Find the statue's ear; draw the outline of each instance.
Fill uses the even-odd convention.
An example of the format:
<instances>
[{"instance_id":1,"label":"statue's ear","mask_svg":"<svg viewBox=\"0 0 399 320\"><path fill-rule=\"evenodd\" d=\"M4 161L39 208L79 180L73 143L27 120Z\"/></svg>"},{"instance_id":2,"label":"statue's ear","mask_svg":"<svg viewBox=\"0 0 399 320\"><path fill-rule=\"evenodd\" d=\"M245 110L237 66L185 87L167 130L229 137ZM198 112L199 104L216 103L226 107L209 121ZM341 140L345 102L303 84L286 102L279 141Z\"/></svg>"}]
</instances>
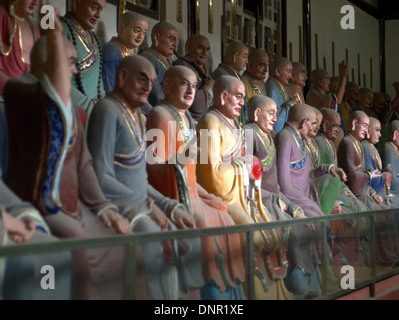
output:
<instances>
[{"instance_id":1,"label":"statue's ear","mask_svg":"<svg viewBox=\"0 0 399 320\"><path fill-rule=\"evenodd\" d=\"M225 92L224 90L220 96L220 101L222 106L226 105L225 104L226 99L228 95L228 93L225 89Z\"/></svg>"},{"instance_id":2,"label":"statue's ear","mask_svg":"<svg viewBox=\"0 0 399 320\"><path fill-rule=\"evenodd\" d=\"M233 64L236 63L238 55L238 52L236 52L235 54L234 52L233 59Z\"/></svg>"},{"instance_id":3,"label":"statue's ear","mask_svg":"<svg viewBox=\"0 0 399 320\"><path fill-rule=\"evenodd\" d=\"M397 140L399 133L398 129L397 131L396 129L393 133L392 139L395 141L396 140Z\"/></svg>"},{"instance_id":4,"label":"statue's ear","mask_svg":"<svg viewBox=\"0 0 399 320\"><path fill-rule=\"evenodd\" d=\"M355 130L355 126L356 126L358 121L357 121L355 118L352 122L351 130L354 131Z\"/></svg>"},{"instance_id":5,"label":"statue's ear","mask_svg":"<svg viewBox=\"0 0 399 320\"><path fill-rule=\"evenodd\" d=\"M153 38L153 44L151 44L155 47L158 47L159 46L159 42L160 34L158 33L156 33Z\"/></svg>"},{"instance_id":6,"label":"statue's ear","mask_svg":"<svg viewBox=\"0 0 399 320\"><path fill-rule=\"evenodd\" d=\"M259 121L259 117L261 112L261 109L257 108L254 112L254 122L258 122Z\"/></svg>"}]
</instances>

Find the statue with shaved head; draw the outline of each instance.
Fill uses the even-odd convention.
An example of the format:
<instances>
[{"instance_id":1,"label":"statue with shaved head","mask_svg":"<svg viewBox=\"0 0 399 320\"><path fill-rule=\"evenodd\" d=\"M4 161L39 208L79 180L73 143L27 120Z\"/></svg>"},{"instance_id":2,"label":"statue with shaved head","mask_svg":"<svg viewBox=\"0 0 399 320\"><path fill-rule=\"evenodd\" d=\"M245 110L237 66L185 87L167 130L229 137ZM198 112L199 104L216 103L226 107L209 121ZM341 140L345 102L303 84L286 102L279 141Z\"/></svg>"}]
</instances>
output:
<instances>
[{"instance_id":1,"label":"statue with shaved head","mask_svg":"<svg viewBox=\"0 0 399 320\"><path fill-rule=\"evenodd\" d=\"M219 66L214 70L211 77L215 80L222 76L229 75L240 79L240 74L245 68L248 61L249 50L247 46L240 41L236 40L231 42L227 47L223 58L223 62L219 64Z\"/></svg>"},{"instance_id":2,"label":"statue with shaved head","mask_svg":"<svg viewBox=\"0 0 399 320\"><path fill-rule=\"evenodd\" d=\"M172 67L173 63L171 58L175 53L177 47L179 34L178 29L173 25L165 21L163 22L159 22L152 28L151 35L151 47L144 50L141 55L150 61L154 68L156 73L156 76L153 81L154 81L151 92L148 98L148 104L142 107L141 111L147 116L151 110L164 96L162 89L162 83L165 72Z\"/></svg>"},{"instance_id":3,"label":"statue with shaved head","mask_svg":"<svg viewBox=\"0 0 399 320\"><path fill-rule=\"evenodd\" d=\"M272 62L270 66L270 74L268 79L265 85L266 91L266 95L271 98L276 102L278 108L277 119L275 123L274 128L275 133L279 133L283 128L288 118L289 109L295 104L294 100L289 94L287 90L287 86L289 85L292 75L292 71L293 67L291 61L284 57L276 57Z\"/></svg>"},{"instance_id":4,"label":"statue with shaved head","mask_svg":"<svg viewBox=\"0 0 399 320\"><path fill-rule=\"evenodd\" d=\"M399 202L390 191L391 187L392 175L392 170L390 166L383 168L382 161L379 152L375 146L378 143L381 136L381 124L379 120L373 117L369 117L370 122L368 135L366 140L361 141L361 145L363 149L365 161L365 165L366 171L371 172L375 172L375 177L371 181L371 188L379 195L383 198L384 203L393 207L398 207Z\"/></svg>"},{"instance_id":5,"label":"statue with shaved head","mask_svg":"<svg viewBox=\"0 0 399 320\"><path fill-rule=\"evenodd\" d=\"M345 171L348 177L347 184L355 196L361 199L367 206L369 210L382 210L387 209L390 207L384 202L384 198L381 196L372 188L371 183L373 179L378 177L378 170L367 171L364 152L360 142L367 138L370 121L369 117L363 111L356 111L351 114L350 120L351 126L348 133L341 142L337 152L338 156L338 163ZM382 218L377 219L377 238L377 264L391 264L398 260L398 246L396 242L396 231L391 228L395 226L391 222L392 216L387 215ZM367 222L364 222L364 231L368 238L370 230ZM364 253L366 259L370 259L369 246Z\"/></svg>"},{"instance_id":6,"label":"statue with shaved head","mask_svg":"<svg viewBox=\"0 0 399 320\"><path fill-rule=\"evenodd\" d=\"M118 34L111 39L108 43L106 43L103 49L103 74L102 74L105 92L110 92L114 89L116 72L118 65L122 58L137 53L137 49L141 46L146 36L148 28L148 22L142 18L139 14L129 11L121 15L118 24Z\"/></svg>"},{"instance_id":7,"label":"statue with shaved head","mask_svg":"<svg viewBox=\"0 0 399 320\"><path fill-rule=\"evenodd\" d=\"M188 214L183 205L177 200L165 197L149 184L147 172L146 151L147 142L144 118L139 108L148 102L147 98L151 90L156 74L151 62L139 55L132 55L122 59L117 70L115 89L96 105L89 120L87 131L88 144L100 185L104 193L119 209L122 215L129 220L131 228L134 232L160 232L178 228L185 229L192 228L196 225L194 218ZM202 277L198 278L198 271L201 267L197 262L200 256L200 239L193 239L188 241L182 240L175 243L170 241L145 243L141 245L143 254L144 264L150 290L151 297L155 299L179 299L187 296L190 287L196 288L203 284Z\"/></svg>"},{"instance_id":8,"label":"statue with shaved head","mask_svg":"<svg viewBox=\"0 0 399 320\"><path fill-rule=\"evenodd\" d=\"M390 165L392 169L392 178L391 187L390 191L395 195L399 195L399 151L398 153L399 147L399 120L393 120L388 126L388 141L385 143L382 154L382 161L384 167Z\"/></svg>"},{"instance_id":9,"label":"statue with shaved head","mask_svg":"<svg viewBox=\"0 0 399 320\"><path fill-rule=\"evenodd\" d=\"M298 62L293 62L292 65L293 65L292 76L288 87L287 90L289 93L289 95L295 99L295 104L301 104L305 103L305 100L303 90L305 88L307 79L308 79L308 73L306 68L302 63Z\"/></svg>"},{"instance_id":10,"label":"statue with shaved head","mask_svg":"<svg viewBox=\"0 0 399 320\"><path fill-rule=\"evenodd\" d=\"M250 122L244 127L248 146L248 150L253 150L253 155L257 157L262 161L263 170L262 184L261 182L263 203L271 212L277 221L281 220L300 219L306 218L305 214L301 206L293 202L282 193L279 182L277 166L278 160L275 145L271 134L276 119L277 107L274 101L270 98L259 95L251 98L248 103L248 114ZM299 225L291 228L288 236L285 240L286 245L286 254L288 262L287 273L289 276L293 272L299 276L304 274L299 270L306 270L307 275L313 273L317 259L312 253L314 248L312 243L313 231L309 226ZM312 296L312 292L307 292L308 288L299 289L294 284L295 280L290 281L286 281L287 286L293 294L308 297L307 295ZM301 282L297 282L302 284L306 281L304 275Z\"/></svg>"},{"instance_id":11,"label":"statue with shaved head","mask_svg":"<svg viewBox=\"0 0 399 320\"><path fill-rule=\"evenodd\" d=\"M47 59L34 64L36 79L31 75L8 83L5 88L5 104L10 136L9 159L5 182L21 200L31 203L39 210L53 236L64 239L82 239L90 237L101 237L130 233L129 222L120 215L117 208L103 195L92 165L92 159L87 147L83 127L76 109L71 103L70 95L71 79L77 71L75 62L77 58L76 49L62 39L62 24L56 19L55 33L46 35ZM123 299L123 273L124 253L121 248L102 248L94 250L78 250L73 255L73 299Z\"/></svg>"},{"instance_id":12,"label":"statue with shaved head","mask_svg":"<svg viewBox=\"0 0 399 320\"><path fill-rule=\"evenodd\" d=\"M373 178L377 177L377 170L373 170L372 172L366 171L364 153L360 143L363 140L367 138L370 120L366 113L360 111L356 111L351 114L350 120L351 126L349 129L348 133L340 143L337 153L339 166L343 168L348 177L347 185L355 195L368 205L369 209L374 210L387 208L388 206L383 204L383 198L376 193L370 185Z\"/></svg>"},{"instance_id":13,"label":"statue with shaved head","mask_svg":"<svg viewBox=\"0 0 399 320\"><path fill-rule=\"evenodd\" d=\"M268 71L269 65L269 55L265 51L258 49L251 49L248 58L248 62L246 70L243 74L241 78L246 88L246 102L248 102L253 96L257 95L261 95L266 96L265 82ZM247 123L248 117L247 112L244 113L245 109L244 108L239 121L243 124Z\"/></svg>"},{"instance_id":14,"label":"statue with shaved head","mask_svg":"<svg viewBox=\"0 0 399 320\"><path fill-rule=\"evenodd\" d=\"M262 168L260 160L252 155L246 153L242 128L237 119L244 104L245 92L245 87L242 81L232 76L222 76L216 80L213 88L214 96L214 105L200 121L197 126L198 155L197 160L197 179L199 184L208 192L221 198L228 208L228 212L236 224L249 224L273 221L273 217L263 206L260 189L260 185L262 173ZM256 259L255 263L257 270L255 281L255 299L268 299L286 298L286 293L273 281L267 270L272 253L276 252L281 247L280 236L277 230L272 229L254 232L254 238ZM273 271L282 275L286 272L284 266ZM246 238L242 235L243 249L245 253Z\"/></svg>"},{"instance_id":15,"label":"statue with shaved head","mask_svg":"<svg viewBox=\"0 0 399 320\"><path fill-rule=\"evenodd\" d=\"M177 200L181 202L195 219L195 227L200 228L231 226L235 224L227 209L226 205L220 199L209 193L197 183L196 172L196 136L195 123L188 110L194 99L197 82L197 75L190 69L183 66L174 66L165 73L163 84L165 99L159 102L149 114L146 125L148 133L157 130L164 135L165 139L161 142L154 139L149 141L149 147L157 159L156 163L147 166L148 175L150 184L164 195ZM244 256L242 256L240 238L238 234L201 238L202 248L202 257L198 264L202 266L202 271L205 284L201 289L201 298L206 300L233 299L240 299L245 297L240 284L245 281Z\"/></svg>"},{"instance_id":16,"label":"statue with shaved head","mask_svg":"<svg viewBox=\"0 0 399 320\"><path fill-rule=\"evenodd\" d=\"M283 130L278 133L275 139L277 162L277 175L281 191L289 200L301 206L306 217L311 217L324 216L320 206L317 192L314 184L313 179L329 173L336 175L340 174L335 167L323 164L316 169L313 168L311 157L303 141L307 137L309 132L316 123L316 114L313 108L305 104L296 104L290 110L288 120ZM286 279L286 284L293 288L297 294L304 295L309 290L316 295L320 293L319 289L318 274L318 265L319 253L315 250L312 262L308 261L306 270L295 269ZM317 244L319 240L315 239L320 236L318 227L316 227L315 238L312 243Z\"/></svg>"},{"instance_id":17,"label":"statue with shaved head","mask_svg":"<svg viewBox=\"0 0 399 320\"><path fill-rule=\"evenodd\" d=\"M83 107L89 115L94 105L97 101L105 96L104 86L102 76L103 63L102 56L102 45L94 31L93 31L106 5L106 0L76 0L72 2L72 8L71 12L67 12L65 16L61 18L63 25L63 36L71 42L75 47L78 54L77 67L77 71L72 80L72 85L79 90L82 95L78 95L82 100L77 104ZM73 100L75 92L71 91Z\"/></svg>"},{"instance_id":18,"label":"statue with shaved head","mask_svg":"<svg viewBox=\"0 0 399 320\"><path fill-rule=\"evenodd\" d=\"M338 105L341 104L345 91L345 87L347 82L348 72L348 68L346 64L342 61L339 66L339 75L340 81L337 90L334 94L330 92L330 78L328 72L325 70L319 69L313 70L310 76L312 87L309 91L306 97L306 103L318 109L325 108L330 108L338 111Z\"/></svg>"},{"instance_id":19,"label":"statue with shaved head","mask_svg":"<svg viewBox=\"0 0 399 320\"><path fill-rule=\"evenodd\" d=\"M200 34L194 34L187 39L185 46L186 55L178 58L174 65L177 66L181 65L189 68L197 75L197 86L194 100L189 110L189 111L193 118L197 121L206 113L211 105L213 97L212 87L214 82L210 75L206 65L207 58L210 52L211 46L210 48L209 40L204 36Z\"/></svg>"}]
</instances>

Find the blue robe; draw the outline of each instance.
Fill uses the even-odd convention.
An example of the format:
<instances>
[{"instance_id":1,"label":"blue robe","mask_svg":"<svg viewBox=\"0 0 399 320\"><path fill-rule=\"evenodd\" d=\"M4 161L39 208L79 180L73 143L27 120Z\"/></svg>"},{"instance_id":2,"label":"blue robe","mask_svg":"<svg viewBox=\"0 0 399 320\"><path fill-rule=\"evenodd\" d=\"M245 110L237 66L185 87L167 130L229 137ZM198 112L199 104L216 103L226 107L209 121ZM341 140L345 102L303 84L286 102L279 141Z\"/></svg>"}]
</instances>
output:
<instances>
[{"instance_id":1,"label":"blue robe","mask_svg":"<svg viewBox=\"0 0 399 320\"><path fill-rule=\"evenodd\" d=\"M274 132L279 133L283 128L288 119L289 107L291 106L286 103L289 99L286 91L278 81L270 76L265 85L266 91L266 95L275 101L278 109L277 112L277 120L274 125Z\"/></svg>"}]
</instances>

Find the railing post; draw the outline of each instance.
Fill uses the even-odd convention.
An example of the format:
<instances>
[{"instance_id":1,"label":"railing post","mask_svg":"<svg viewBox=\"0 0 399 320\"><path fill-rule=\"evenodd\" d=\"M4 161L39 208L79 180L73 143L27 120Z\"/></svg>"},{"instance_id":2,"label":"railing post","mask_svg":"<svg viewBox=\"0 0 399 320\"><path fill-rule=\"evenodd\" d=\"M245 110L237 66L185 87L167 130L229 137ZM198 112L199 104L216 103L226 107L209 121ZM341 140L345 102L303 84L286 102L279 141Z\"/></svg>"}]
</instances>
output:
<instances>
[{"instance_id":1,"label":"railing post","mask_svg":"<svg viewBox=\"0 0 399 320\"><path fill-rule=\"evenodd\" d=\"M254 242L253 231L249 231L248 233L247 231L247 246L246 250L247 254L247 288L248 300L255 300L254 287L254 281L255 265L254 260L255 262L254 251Z\"/></svg>"},{"instance_id":2,"label":"railing post","mask_svg":"<svg viewBox=\"0 0 399 320\"><path fill-rule=\"evenodd\" d=\"M137 298L137 289L136 260L135 245L134 243L130 243L126 245L126 252L125 256L126 258L125 263L126 285L126 299L129 300L136 300Z\"/></svg>"},{"instance_id":3,"label":"railing post","mask_svg":"<svg viewBox=\"0 0 399 320\"><path fill-rule=\"evenodd\" d=\"M371 263L372 267L371 272L372 279L375 279L376 273L376 260L377 262L376 253L376 223L375 225L376 216L372 215L374 216L370 216L370 220L371 238L371 259L372 259ZM375 280L374 280L372 284L370 286L370 296L373 297L375 296Z\"/></svg>"},{"instance_id":4,"label":"railing post","mask_svg":"<svg viewBox=\"0 0 399 320\"><path fill-rule=\"evenodd\" d=\"M323 247L323 269L322 294L323 296L327 295L328 289L328 266L329 268L328 246L327 223L323 221L322 226Z\"/></svg>"}]
</instances>

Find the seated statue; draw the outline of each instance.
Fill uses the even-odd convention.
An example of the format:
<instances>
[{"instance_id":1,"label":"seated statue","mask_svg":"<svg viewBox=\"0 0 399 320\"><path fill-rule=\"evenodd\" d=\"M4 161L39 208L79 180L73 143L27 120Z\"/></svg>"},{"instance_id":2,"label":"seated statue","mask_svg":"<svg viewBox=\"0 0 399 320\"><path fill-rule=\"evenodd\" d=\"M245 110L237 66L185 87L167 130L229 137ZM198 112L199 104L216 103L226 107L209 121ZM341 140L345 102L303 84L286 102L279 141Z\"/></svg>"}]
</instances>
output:
<instances>
[{"instance_id":1,"label":"seated statue","mask_svg":"<svg viewBox=\"0 0 399 320\"><path fill-rule=\"evenodd\" d=\"M74 298L71 296L72 284L71 277L72 263L71 252L51 252L53 253L32 254L10 257L0 257L0 299L5 300L68 300ZM30 204L22 201L6 186L2 180L2 173L0 168L0 246L18 245L23 243L30 244L50 242L56 242L59 240L51 234L49 228L38 211ZM44 277L40 270L45 266L50 266L54 268L54 281L56 284L52 290L44 290L40 285L42 277Z\"/></svg>"},{"instance_id":2,"label":"seated statue","mask_svg":"<svg viewBox=\"0 0 399 320\"><path fill-rule=\"evenodd\" d=\"M76 90L71 90L71 97L75 104L83 108L89 116L96 102L105 96L104 85L102 77L103 61L103 54L102 45L95 32L93 31L106 5L106 0L82 0L82 1L72 1L72 11L67 13L61 19L63 26L63 36L74 45L78 55L77 64L77 73L73 75L72 85Z\"/></svg>"},{"instance_id":3,"label":"seated statue","mask_svg":"<svg viewBox=\"0 0 399 320\"><path fill-rule=\"evenodd\" d=\"M333 176L339 176L341 180L345 180L344 173L338 167L322 164L316 168L313 167L312 160L310 155L303 140L307 137L309 132L317 122L316 119L316 114L313 108L305 104L297 104L290 108L288 120L283 130L278 133L275 139L276 148L278 180L282 193L291 201L301 206L306 217L311 217L324 216L314 181L319 178L329 174ZM317 294L320 293L318 277L318 264L314 263L308 270L296 270L285 281L291 283L299 294L303 295L309 290ZM320 232L320 226L315 226L315 232L313 241L316 248L314 261L317 261L321 255ZM296 286L299 280L304 278L308 281L302 281Z\"/></svg>"},{"instance_id":4,"label":"seated statue","mask_svg":"<svg viewBox=\"0 0 399 320\"><path fill-rule=\"evenodd\" d=\"M40 38L40 34L38 24L33 20L32 15L36 8L38 0L2 0L0 3L0 25L2 25L0 43L0 96L2 96L4 86L7 80L21 75L30 70L30 52L35 42Z\"/></svg>"},{"instance_id":5,"label":"seated statue","mask_svg":"<svg viewBox=\"0 0 399 320\"><path fill-rule=\"evenodd\" d=\"M258 95L251 98L248 103L248 114L250 121L244 128L248 147L248 152L253 149L253 155L257 157L261 160L263 168L263 173L261 186L262 192L262 199L265 206L274 216L277 221L306 218L301 207L287 198L281 191L278 180L276 148L271 134L276 120L277 108L276 103L271 99L262 95ZM306 299L314 297L316 293L309 290L308 286L304 285L307 281L301 270L305 270L305 273L311 274L318 262L317 257L313 253L313 231L311 227L303 225L292 226L285 236L284 243L286 243L286 254L288 263L287 270L288 276L293 273L297 274L297 278L292 281L285 280L288 289L297 296L299 295ZM284 261L284 254L279 251L276 254L279 259L275 260L276 265ZM306 287L306 289L298 289L302 286Z\"/></svg>"},{"instance_id":6,"label":"seated statue","mask_svg":"<svg viewBox=\"0 0 399 320\"><path fill-rule=\"evenodd\" d=\"M370 172L366 170L364 152L360 142L368 136L369 118L363 111L356 111L351 114L350 120L351 126L348 131L348 133L340 143L337 153L339 166L343 168L347 175L348 179L347 184L353 194L365 203L369 210L377 211L390 208L371 186L371 182L377 175L377 170ZM390 216L377 217L377 262L381 264L390 264L395 262L398 258L398 247L395 239L396 235L391 237L392 231L392 224ZM364 229L365 235L369 237L370 227L364 220ZM363 253L367 255L366 260L370 263L370 252ZM390 239L393 241L386 241Z\"/></svg>"},{"instance_id":7,"label":"seated statue","mask_svg":"<svg viewBox=\"0 0 399 320\"><path fill-rule=\"evenodd\" d=\"M152 42L151 47L144 50L141 55L150 61L154 68L157 76L153 84L151 92L148 98L148 103L140 109L146 117L151 110L164 96L162 89L162 83L165 72L171 67L173 66L172 57L175 53L178 44L179 32L175 26L167 22L159 22L152 28L151 35L151 40Z\"/></svg>"},{"instance_id":8,"label":"seated statue","mask_svg":"<svg viewBox=\"0 0 399 320\"><path fill-rule=\"evenodd\" d=\"M214 105L200 121L197 126L198 137L197 178L199 184L208 192L221 198L228 208L229 213L236 224L244 224L262 223L274 221L273 217L263 206L260 188L262 172L262 167L259 159L245 152L244 138L241 127L237 120L244 104L245 86L240 80L232 76L222 76L215 81L214 88ZM271 254L277 251L282 246L280 230L272 229L254 232L254 240L256 256L255 263L256 268L255 277L255 299L287 299L288 292L281 281L273 281L269 271ZM274 269L274 276L279 272L281 280L285 272L285 268ZM242 235L243 251L245 252L246 237Z\"/></svg>"},{"instance_id":9,"label":"seated statue","mask_svg":"<svg viewBox=\"0 0 399 320\"><path fill-rule=\"evenodd\" d=\"M75 64L69 62L77 60L77 54L73 45L63 40L62 33L62 25L56 17L55 28L46 30L47 48L47 62L40 77L40 81L29 83L16 78L7 82L4 92L4 101L10 138L8 166L4 181L19 198L33 205L40 211L53 236L63 239L83 239L91 237L102 237L130 233L129 222L120 216L117 209L102 193L92 166L92 160L86 145L83 127L77 111L70 103L70 90L72 76L77 72ZM121 299L124 295L124 249L115 247L83 250L75 251L73 257L73 286L72 295L73 299Z\"/></svg>"},{"instance_id":10,"label":"seated statue","mask_svg":"<svg viewBox=\"0 0 399 320\"><path fill-rule=\"evenodd\" d=\"M325 215L329 215L333 213L333 210L339 209L341 212L340 204L337 198L340 192L343 183L338 176L334 177L330 175L322 175L322 176L315 178L313 182L317 191L319 201L321 209ZM318 109L314 108L314 112L316 113L316 122L308 132L306 138L304 139L304 143L310 156L312 163L314 169L317 169L322 164L320 160L320 152L317 144L314 139L317 135L320 129L321 124L323 119L323 115Z\"/></svg>"},{"instance_id":11,"label":"seated statue","mask_svg":"<svg viewBox=\"0 0 399 320\"><path fill-rule=\"evenodd\" d=\"M212 87L214 82L211 77L206 66L206 61L211 49L210 46L209 41L204 35L196 34L188 38L185 45L186 55L178 58L178 60L173 64L177 66L180 65L185 66L193 70L197 77L197 89L193 103L189 109L189 111L193 118L197 121L207 112L211 104L213 97Z\"/></svg>"},{"instance_id":12,"label":"seated statue","mask_svg":"<svg viewBox=\"0 0 399 320\"><path fill-rule=\"evenodd\" d=\"M293 67L291 61L286 58L282 57L276 57L272 62L270 66L270 75L265 85L266 89L266 95L271 98L275 101L278 108L277 119L274 125L274 135L282 130L284 126L287 121L290 107L295 104L294 99L290 97L286 87L288 86L291 79Z\"/></svg>"},{"instance_id":13,"label":"seated statue","mask_svg":"<svg viewBox=\"0 0 399 320\"><path fill-rule=\"evenodd\" d=\"M120 16L120 20L118 22L118 32L117 36L112 37L112 39L104 45L103 52L103 71L102 76L104 84L104 88L107 93L113 91L115 84L115 76L118 65L122 58L137 53L136 50L140 47L144 40L148 29L148 22L144 20L137 14L133 12L126 12Z\"/></svg>"},{"instance_id":14,"label":"seated statue","mask_svg":"<svg viewBox=\"0 0 399 320\"><path fill-rule=\"evenodd\" d=\"M88 146L93 158L94 167L97 174L100 186L107 198L111 199L118 208L121 214L128 219L133 232L150 233L181 229L190 229L195 227L195 220L178 200L167 198L149 184L146 168L146 150L147 140L144 115L140 112L140 108L148 103L147 98L151 90L156 74L151 62L139 55L132 55L122 59L118 67L116 75L116 84L114 90L96 105L89 120L87 131ZM190 294L200 296L199 290L204 284L202 273L202 267L200 263L201 248L199 239L177 241L151 242L141 244L145 268L152 298L158 300L166 299L171 300L186 298Z\"/></svg>"},{"instance_id":15,"label":"seated statue","mask_svg":"<svg viewBox=\"0 0 399 320\"><path fill-rule=\"evenodd\" d=\"M382 160L378 151L375 146L378 143L381 136L381 124L379 120L369 116L370 123L369 124L369 132L366 140L361 141L361 145L363 149L365 161L365 169L369 172L375 172L375 177L371 181L371 187L376 193L382 197L384 202L391 207L399 207L399 199L397 198L390 192L392 179L392 170L391 165L383 168L382 164Z\"/></svg>"},{"instance_id":16,"label":"seated statue","mask_svg":"<svg viewBox=\"0 0 399 320\"><path fill-rule=\"evenodd\" d=\"M305 100L303 90L305 88L307 79L308 79L308 73L306 68L302 63L298 62L293 62L292 64L293 68L292 73L292 77L289 84L287 88L287 91L289 96L294 98L295 102L293 103L298 104L304 104Z\"/></svg>"},{"instance_id":17,"label":"seated statue","mask_svg":"<svg viewBox=\"0 0 399 320\"><path fill-rule=\"evenodd\" d=\"M150 147L157 162L147 166L149 178L149 183L164 195L182 202L196 221L196 227L203 228L229 226L236 225L228 213L227 208L220 199L208 193L197 183L195 162L197 154L195 150L197 141L194 121L188 111L194 98L197 79L196 74L188 68L183 66L174 66L165 73L163 84L163 89L165 96L150 113L147 119L147 133L159 129L165 138L163 142L155 141L150 141ZM201 238L202 248L202 268L206 285L202 290L202 299L240 299L245 298L241 283L245 281L244 257L241 251L240 238L237 234ZM185 148L190 153L187 157L184 153Z\"/></svg>"},{"instance_id":18,"label":"seated statue","mask_svg":"<svg viewBox=\"0 0 399 320\"><path fill-rule=\"evenodd\" d=\"M262 95L266 96L265 81L269 66L269 55L265 51L258 49L252 49L249 54L248 59L248 63L246 69L243 74L241 78L246 88L246 95L245 99L246 103L255 95ZM244 125L247 121L248 115L242 113L240 117L239 122ZM244 107L241 111L245 111Z\"/></svg>"}]
</instances>

